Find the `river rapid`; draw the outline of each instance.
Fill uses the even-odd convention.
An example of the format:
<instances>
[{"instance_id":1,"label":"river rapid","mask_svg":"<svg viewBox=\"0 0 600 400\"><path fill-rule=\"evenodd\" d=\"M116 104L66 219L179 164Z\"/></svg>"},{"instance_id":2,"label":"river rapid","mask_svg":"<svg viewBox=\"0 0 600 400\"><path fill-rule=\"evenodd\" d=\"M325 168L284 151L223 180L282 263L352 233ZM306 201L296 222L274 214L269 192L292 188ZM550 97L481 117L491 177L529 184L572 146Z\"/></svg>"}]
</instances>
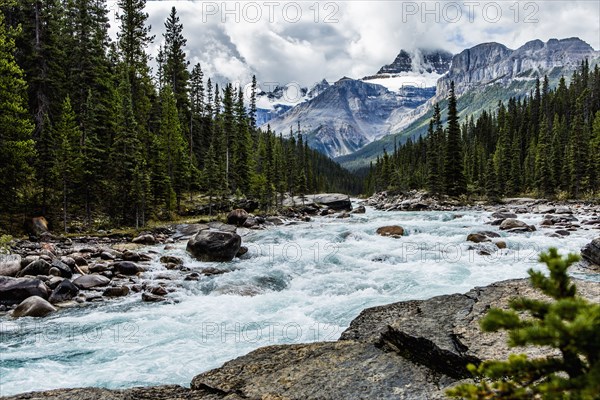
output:
<instances>
[{"instance_id":1,"label":"river rapid","mask_svg":"<svg viewBox=\"0 0 600 400\"><path fill-rule=\"evenodd\" d=\"M249 248L248 256L229 263L202 263L192 260L185 251L186 241L177 242L174 249L164 251L164 245L147 247L142 250L180 256L192 271L210 266L227 269L227 274L201 277L199 281L184 281L181 273L166 270L158 261L152 263L142 277L160 280L175 290L168 295L170 303L143 303L140 294L78 308L64 309L44 319L22 318L16 321L4 316L0 321L0 395L55 388L92 386L114 388L175 383L187 387L193 376L221 365L229 360L266 345L336 340L355 317L365 308L400 301L460 292L501 280L526 277L528 268L540 268L537 259L539 252L553 246L563 253L576 252L598 235L598 230L579 229L566 238L548 237L553 230L538 227L543 215L519 214L519 219L537 227L536 232L507 234L488 224L491 218L488 212L383 212L367 207L367 213L354 215L346 219L318 217L307 223L294 223L259 231L243 231L243 244ZM500 233L508 248L486 257L468 249L467 234L489 229ZM396 239L378 236L375 232L378 227L395 224L405 227L406 236ZM583 279L600 280L595 274L574 273Z\"/></svg>"}]
</instances>

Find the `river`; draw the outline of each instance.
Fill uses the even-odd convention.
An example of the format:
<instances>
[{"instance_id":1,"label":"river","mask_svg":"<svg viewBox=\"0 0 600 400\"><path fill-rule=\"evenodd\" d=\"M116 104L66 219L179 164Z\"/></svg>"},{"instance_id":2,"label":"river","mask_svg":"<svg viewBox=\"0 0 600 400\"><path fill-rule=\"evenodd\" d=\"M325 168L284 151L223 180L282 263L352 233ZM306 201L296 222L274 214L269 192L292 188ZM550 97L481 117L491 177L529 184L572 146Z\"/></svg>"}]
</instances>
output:
<instances>
[{"instance_id":1,"label":"river","mask_svg":"<svg viewBox=\"0 0 600 400\"><path fill-rule=\"evenodd\" d=\"M277 344L336 340L353 319L365 308L410 299L422 299L437 295L462 292L500 280L526 277L528 268L539 268L537 257L539 251L555 245L562 253L579 252L580 248L598 235L598 231L580 229L565 238L552 238L545 235L553 230L539 228L542 215L524 214L518 218L538 227L536 232L524 234L506 234L485 223L491 220L489 212L385 212L367 208L367 213L343 219L317 217L311 222L274 227L263 231L249 231L243 238L244 245L250 248L246 259L211 266L231 270L225 274L202 278L198 281L183 281L181 273L167 270L156 260L144 276L162 280L177 290L170 294L171 303L142 303L139 294L79 308L65 309L44 319L0 320L0 395L8 395L27 391L67 387L94 386L112 388L175 383L187 386L194 376L262 346ZM482 229L500 232L509 248L488 257L467 249L466 235ZM185 252L185 242L180 242L171 250L164 250L164 246L152 246L145 249L182 257L191 270L207 267L207 263L194 262ZM400 239L380 237L374 232L378 227L393 224L403 225L408 235ZM597 276L578 273L579 277L598 280Z\"/></svg>"}]
</instances>

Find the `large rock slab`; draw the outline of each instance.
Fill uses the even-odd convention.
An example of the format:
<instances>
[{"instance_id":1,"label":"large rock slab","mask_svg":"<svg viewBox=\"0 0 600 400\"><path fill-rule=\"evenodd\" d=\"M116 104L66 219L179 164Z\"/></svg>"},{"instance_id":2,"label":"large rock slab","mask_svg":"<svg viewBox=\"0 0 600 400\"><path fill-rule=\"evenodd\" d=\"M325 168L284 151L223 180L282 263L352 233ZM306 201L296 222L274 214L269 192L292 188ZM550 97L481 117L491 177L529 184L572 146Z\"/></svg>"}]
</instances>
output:
<instances>
[{"instance_id":1,"label":"large rock slab","mask_svg":"<svg viewBox=\"0 0 600 400\"><path fill-rule=\"evenodd\" d=\"M325 206L329 209L340 211L344 210L348 211L352 210L351 202L349 196L344 194L320 194L312 196L306 196L316 204L320 205Z\"/></svg>"},{"instance_id":2,"label":"large rock slab","mask_svg":"<svg viewBox=\"0 0 600 400\"><path fill-rule=\"evenodd\" d=\"M353 321L348 329L342 334L341 339L373 343L392 349L407 359L458 379L471 376L465 368L468 363L491 359L506 359L510 353L515 351L527 353L530 357L538 357L550 355L547 349L533 347L510 349L506 344L506 332L483 333L479 326L479 322L486 314L490 307L508 308L508 302L512 297L523 296L540 299L545 297L532 287L527 279L498 282L489 286L476 288L464 294L438 296L427 300L402 302L365 310ZM600 284L592 282L577 280L578 294L592 301L600 302Z\"/></svg>"},{"instance_id":3,"label":"large rock slab","mask_svg":"<svg viewBox=\"0 0 600 400\"><path fill-rule=\"evenodd\" d=\"M221 394L215 394L204 391L195 391L176 385L125 389L121 390L112 390L95 388L62 389L39 392L34 392L21 394L9 397L2 397L6 400L114 400L216 400L225 399L225 396ZM232 396L225 400L241 400L240 397Z\"/></svg>"},{"instance_id":4,"label":"large rock slab","mask_svg":"<svg viewBox=\"0 0 600 400\"><path fill-rule=\"evenodd\" d=\"M19 278L4 277L0 276L0 304L9 305L19 304L20 303L27 298L33 296L38 296L47 300L50 291L46 285L39 279Z\"/></svg>"},{"instance_id":5,"label":"large rock slab","mask_svg":"<svg viewBox=\"0 0 600 400\"><path fill-rule=\"evenodd\" d=\"M410 399L443 399L443 388L453 383L452 379L406 360L393 352L387 352L372 345L351 341L338 341L307 344L264 347L227 363L220 368L199 375L194 378L191 385L192 389L228 394L235 394L248 399L330 400L387 399L405 398Z\"/></svg>"},{"instance_id":6,"label":"large rock slab","mask_svg":"<svg viewBox=\"0 0 600 400\"><path fill-rule=\"evenodd\" d=\"M241 237L233 232L210 230L201 231L188 241L187 247L187 251L191 253L193 257L201 261L215 261L222 262L231 261L237 254L241 246Z\"/></svg>"}]
</instances>

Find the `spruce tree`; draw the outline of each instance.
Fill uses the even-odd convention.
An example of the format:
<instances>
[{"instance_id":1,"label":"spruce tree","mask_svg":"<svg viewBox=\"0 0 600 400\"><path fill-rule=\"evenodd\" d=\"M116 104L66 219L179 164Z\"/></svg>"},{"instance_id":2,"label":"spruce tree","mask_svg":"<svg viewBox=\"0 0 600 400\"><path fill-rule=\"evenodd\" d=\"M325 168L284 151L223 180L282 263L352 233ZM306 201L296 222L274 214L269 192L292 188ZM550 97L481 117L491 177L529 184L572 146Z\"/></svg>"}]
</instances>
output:
<instances>
[{"instance_id":1,"label":"spruce tree","mask_svg":"<svg viewBox=\"0 0 600 400\"><path fill-rule=\"evenodd\" d=\"M550 160L550 149L551 141L547 117L544 115L541 123L536 155L535 160L535 174L536 186L542 195L547 196L552 194L554 189L553 184L552 170Z\"/></svg>"},{"instance_id":2,"label":"spruce tree","mask_svg":"<svg viewBox=\"0 0 600 400\"><path fill-rule=\"evenodd\" d=\"M62 218L64 233L68 231L69 200L75 188L80 173L81 163L80 143L82 135L76 120L75 114L71 105L70 97L68 97L63 101L62 111L58 120L54 127L54 136L55 140L53 173L57 180L57 191L61 193L62 203Z\"/></svg>"},{"instance_id":3,"label":"spruce tree","mask_svg":"<svg viewBox=\"0 0 600 400\"><path fill-rule=\"evenodd\" d=\"M26 91L27 87L21 68L17 64L14 57L15 47L15 35L19 32L7 28L4 16L0 11L0 185L3 191L0 201L0 209L11 212L11 205L19 204L22 200L24 195L23 191L31 181L33 174L29 161L35 154L35 146L32 136L34 126L27 113Z\"/></svg>"},{"instance_id":4,"label":"spruce tree","mask_svg":"<svg viewBox=\"0 0 600 400\"><path fill-rule=\"evenodd\" d=\"M543 346L555 350L558 355L532 359L523 354L509 356L508 361L486 361L478 367L468 366L480 379L477 383L463 383L447 392L451 396L466 399L490 399L494 398L513 399L573 399L590 400L597 399L600 391L600 339L597 334L600 330L600 305L588 301L576 295L576 286L571 282L567 269L580 259L574 253L562 258L554 247L540 256L540 261L545 263L549 270L549 275L533 270L529 271L531 284L552 301L520 297L510 300L510 311L492 308L480 324L483 331L508 330L508 346Z\"/></svg>"},{"instance_id":5,"label":"spruce tree","mask_svg":"<svg viewBox=\"0 0 600 400\"><path fill-rule=\"evenodd\" d=\"M463 168L463 153L462 148L460 126L458 120L457 106L454 88L454 82L451 82L450 91L448 101L448 118L446 147L444 173L445 173L446 193L451 196L458 196L466 193L467 189Z\"/></svg>"}]
</instances>

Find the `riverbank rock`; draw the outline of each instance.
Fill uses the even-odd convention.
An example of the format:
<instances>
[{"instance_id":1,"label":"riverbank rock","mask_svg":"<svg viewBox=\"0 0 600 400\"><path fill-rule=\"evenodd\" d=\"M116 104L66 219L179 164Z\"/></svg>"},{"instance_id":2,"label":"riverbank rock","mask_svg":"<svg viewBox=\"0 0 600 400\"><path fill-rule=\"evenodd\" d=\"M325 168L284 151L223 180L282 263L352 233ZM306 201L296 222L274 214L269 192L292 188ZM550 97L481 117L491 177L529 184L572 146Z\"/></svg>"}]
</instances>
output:
<instances>
[{"instance_id":1,"label":"riverbank rock","mask_svg":"<svg viewBox=\"0 0 600 400\"><path fill-rule=\"evenodd\" d=\"M81 276L73 280L73 284L79 288L85 290L97 287L101 287L106 286L110 283L110 279L102 275L93 274Z\"/></svg>"},{"instance_id":2,"label":"riverbank rock","mask_svg":"<svg viewBox=\"0 0 600 400\"><path fill-rule=\"evenodd\" d=\"M20 278L2 277L0 275L0 304L5 305L13 305L18 304L27 298L33 296L38 296L47 300L50 292L49 288L39 279Z\"/></svg>"},{"instance_id":3,"label":"riverbank rock","mask_svg":"<svg viewBox=\"0 0 600 400\"><path fill-rule=\"evenodd\" d=\"M221 262L230 261L234 258L239 251L241 244L241 237L234 232L230 232L211 230L203 230L189 240L186 249L193 257L201 261L217 261Z\"/></svg>"},{"instance_id":4,"label":"riverbank rock","mask_svg":"<svg viewBox=\"0 0 600 400\"><path fill-rule=\"evenodd\" d=\"M489 242L491 241L488 237L483 234L479 233L472 233L467 236L467 241L473 242L476 243Z\"/></svg>"},{"instance_id":5,"label":"riverbank rock","mask_svg":"<svg viewBox=\"0 0 600 400\"><path fill-rule=\"evenodd\" d=\"M120 297L125 296L129 294L130 290L127 286L123 286L119 287L109 287L105 289L102 295L106 297Z\"/></svg>"},{"instance_id":6,"label":"riverbank rock","mask_svg":"<svg viewBox=\"0 0 600 400\"><path fill-rule=\"evenodd\" d=\"M77 296L79 288L68 279L63 279L55 288L49 298L49 302L54 304L70 300Z\"/></svg>"},{"instance_id":7,"label":"riverbank rock","mask_svg":"<svg viewBox=\"0 0 600 400\"><path fill-rule=\"evenodd\" d=\"M351 210L351 214L365 214L366 212L366 210L365 206L361 205L357 207L352 211Z\"/></svg>"},{"instance_id":8,"label":"riverbank rock","mask_svg":"<svg viewBox=\"0 0 600 400\"><path fill-rule=\"evenodd\" d=\"M405 232L404 228L400 226L385 226L377 229L376 232L378 235L386 237L399 238L403 236Z\"/></svg>"},{"instance_id":9,"label":"riverbank rock","mask_svg":"<svg viewBox=\"0 0 600 400\"><path fill-rule=\"evenodd\" d=\"M14 277L18 274L21 269L21 263L22 259L20 255L0 255L0 276L5 276Z\"/></svg>"},{"instance_id":10,"label":"riverbank rock","mask_svg":"<svg viewBox=\"0 0 600 400\"><path fill-rule=\"evenodd\" d=\"M137 237L132 240L132 243L146 245L153 245L157 243L156 239L153 235L149 234L144 234Z\"/></svg>"},{"instance_id":11,"label":"riverbank rock","mask_svg":"<svg viewBox=\"0 0 600 400\"><path fill-rule=\"evenodd\" d=\"M31 296L21 302L13 311L11 315L15 318L26 317L44 317L53 312L58 311L55 307L46 300L38 296Z\"/></svg>"},{"instance_id":12,"label":"riverbank rock","mask_svg":"<svg viewBox=\"0 0 600 400\"><path fill-rule=\"evenodd\" d=\"M230 212L227 217L227 223L231 225L239 226L243 226L245 222L248 218L249 216L248 212L243 209L237 209Z\"/></svg>"},{"instance_id":13,"label":"riverbank rock","mask_svg":"<svg viewBox=\"0 0 600 400\"><path fill-rule=\"evenodd\" d=\"M595 239L591 242L584 246L581 250L581 254L583 259L596 266L600 266L600 237Z\"/></svg>"},{"instance_id":14,"label":"riverbank rock","mask_svg":"<svg viewBox=\"0 0 600 400\"><path fill-rule=\"evenodd\" d=\"M16 276L21 277L28 275L32 276L43 275L48 275L51 267L50 263L42 259L37 259L28 265L20 271Z\"/></svg>"},{"instance_id":15,"label":"riverbank rock","mask_svg":"<svg viewBox=\"0 0 600 400\"><path fill-rule=\"evenodd\" d=\"M143 269L135 263L130 261L119 261L121 262L116 262L111 265L113 269L114 273L125 275L135 275L138 273L143 271Z\"/></svg>"}]
</instances>

